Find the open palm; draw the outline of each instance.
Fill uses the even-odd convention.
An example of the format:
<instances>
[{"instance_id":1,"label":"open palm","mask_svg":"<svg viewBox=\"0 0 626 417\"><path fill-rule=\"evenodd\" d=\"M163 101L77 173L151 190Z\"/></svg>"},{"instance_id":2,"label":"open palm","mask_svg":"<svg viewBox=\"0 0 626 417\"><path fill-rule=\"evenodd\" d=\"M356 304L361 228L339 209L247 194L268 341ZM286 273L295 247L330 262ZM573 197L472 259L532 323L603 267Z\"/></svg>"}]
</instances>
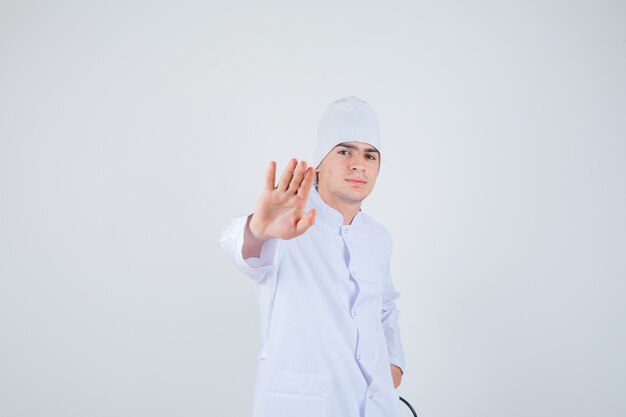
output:
<instances>
[{"instance_id":1,"label":"open palm","mask_svg":"<svg viewBox=\"0 0 626 417\"><path fill-rule=\"evenodd\" d=\"M314 169L307 166L307 162L291 159L276 185L276 163L272 161L267 170L265 186L249 223L250 230L255 238L264 240L272 238L291 239L305 233L314 223L316 213L313 209L305 214L306 203L313 183L314 175Z\"/></svg>"}]
</instances>

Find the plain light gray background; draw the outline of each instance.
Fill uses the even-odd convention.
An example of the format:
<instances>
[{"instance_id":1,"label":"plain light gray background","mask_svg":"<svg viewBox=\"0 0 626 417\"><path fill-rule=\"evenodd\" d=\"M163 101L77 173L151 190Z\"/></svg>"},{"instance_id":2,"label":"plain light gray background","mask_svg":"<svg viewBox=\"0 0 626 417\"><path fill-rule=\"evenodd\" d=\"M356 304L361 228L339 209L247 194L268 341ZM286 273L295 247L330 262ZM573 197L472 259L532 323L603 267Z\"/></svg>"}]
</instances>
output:
<instances>
[{"instance_id":1,"label":"plain light gray background","mask_svg":"<svg viewBox=\"0 0 626 417\"><path fill-rule=\"evenodd\" d=\"M626 416L626 237L626 5L624 1L277 2L134 1L1 1L0 14L0 416L249 416L259 343L257 301L251 284L225 258L217 244L222 225L232 216L249 212L254 206L268 161L313 157L317 123L328 103L344 95L356 95L370 102L378 112L386 150L377 187L363 207L394 235L393 275L402 297L399 306L408 366L400 393L414 403L421 417Z\"/></svg>"}]
</instances>

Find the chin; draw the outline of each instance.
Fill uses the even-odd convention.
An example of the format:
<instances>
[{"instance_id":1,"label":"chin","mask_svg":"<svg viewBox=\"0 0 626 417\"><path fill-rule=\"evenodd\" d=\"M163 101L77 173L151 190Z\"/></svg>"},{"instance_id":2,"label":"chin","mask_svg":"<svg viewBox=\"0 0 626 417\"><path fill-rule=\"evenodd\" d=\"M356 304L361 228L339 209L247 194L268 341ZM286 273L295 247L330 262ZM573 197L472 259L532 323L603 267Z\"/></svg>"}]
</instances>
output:
<instances>
[{"instance_id":1,"label":"chin","mask_svg":"<svg viewBox=\"0 0 626 417\"><path fill-rule=\"evenodd\" d=\"M359 203L363 201L369 194L369 192L357 191L352 191L344 193L343 194L342 196L344 200L349 201L356 203Z\"/></svg>"}]
</instances>

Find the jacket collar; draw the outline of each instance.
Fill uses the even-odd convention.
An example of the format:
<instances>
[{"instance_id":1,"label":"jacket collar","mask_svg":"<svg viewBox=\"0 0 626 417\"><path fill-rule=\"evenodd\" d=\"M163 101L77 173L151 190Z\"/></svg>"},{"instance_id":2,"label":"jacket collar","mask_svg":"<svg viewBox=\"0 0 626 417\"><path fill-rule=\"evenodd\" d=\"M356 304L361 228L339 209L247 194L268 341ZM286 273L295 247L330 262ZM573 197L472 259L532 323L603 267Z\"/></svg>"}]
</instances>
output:
<instances>
[{"instance_id":1,"label":"jacket collar","mask_svg":"<svg viewBox=\"0 0 626 417\"><path fill-rule=\"evenodd\" d=\"M352 221L351 225L343 225L343 215L337 210L327 204L320 196L315 186L312 186L311 192L309 194L309 203L311 207L316 209L316 222L321 222L336 227L346 227L351 228L363 225L365 215L360 209Z\"/></svg>"}]
</instances>

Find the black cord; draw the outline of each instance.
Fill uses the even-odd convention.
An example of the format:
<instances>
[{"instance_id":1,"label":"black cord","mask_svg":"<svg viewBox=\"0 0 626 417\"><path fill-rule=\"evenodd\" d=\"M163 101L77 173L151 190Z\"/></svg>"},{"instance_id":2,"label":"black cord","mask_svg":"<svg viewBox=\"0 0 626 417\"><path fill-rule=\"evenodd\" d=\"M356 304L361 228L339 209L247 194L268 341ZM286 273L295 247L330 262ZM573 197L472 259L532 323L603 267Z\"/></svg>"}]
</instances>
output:
<instances>
[{"instance_id":1,"label":"black cord","mask_svg":"<svg viewBox=\"0 0 626 417\"><path fill-rule=\"evenodd\" d=\"M416 411L414 409L408 401L401 397L399 397L400 400L407 405L413 414L414 417L417 417Z\"/></svg>"}]
</instances>

